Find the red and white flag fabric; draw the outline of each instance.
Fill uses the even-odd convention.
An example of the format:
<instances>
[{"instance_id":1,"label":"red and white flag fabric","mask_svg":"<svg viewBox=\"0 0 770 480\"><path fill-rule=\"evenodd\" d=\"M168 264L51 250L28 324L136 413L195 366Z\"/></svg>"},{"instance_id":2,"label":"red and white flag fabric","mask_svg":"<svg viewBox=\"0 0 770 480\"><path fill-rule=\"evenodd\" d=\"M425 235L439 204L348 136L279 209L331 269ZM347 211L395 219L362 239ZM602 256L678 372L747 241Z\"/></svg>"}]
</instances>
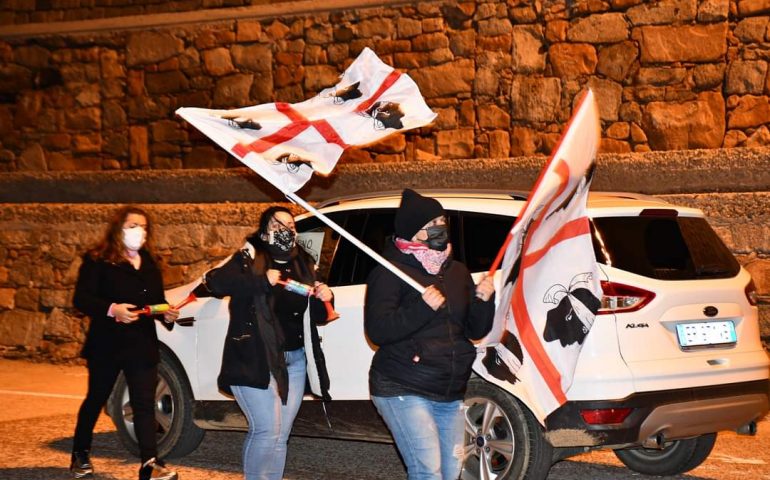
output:
<instances>
[{"instance_id":1,"label":"red and white flag fabric","mask_svg":"<svg viewBox=\"0 0 770 480\"><path fill-rule=\"evenodd\" d=\"M292 104L278 102L230 110L217 110L198 108L179 108L176 113L283 192L295 192L309 180L314 171L324 175L331 172L346 147L373 143L395 132L420 127L429 123L437 116L426 104L415 82L408 76L383 63L372 50L366 47L342 75L338 84L303 102Z\"/></svg>"},{"instance_id":2,"label":"red and white flag fabric","mask_svg":"<svg viewBox=\"0 0 770 480\"><path fill-rule=\"evenodd\" d=\"M600 138L600 124L597 106L592 92L587 90L566 129L555 152L542 171L521 213L515 222L503 248L504 256L501 272L502 288L493 330L481 343L474 368L482 377L512 392L528 405L541 423L553 411L565 402L582 345L593 323L602 295L586 209L586 202Z\"/></svg>"}]
</instances>

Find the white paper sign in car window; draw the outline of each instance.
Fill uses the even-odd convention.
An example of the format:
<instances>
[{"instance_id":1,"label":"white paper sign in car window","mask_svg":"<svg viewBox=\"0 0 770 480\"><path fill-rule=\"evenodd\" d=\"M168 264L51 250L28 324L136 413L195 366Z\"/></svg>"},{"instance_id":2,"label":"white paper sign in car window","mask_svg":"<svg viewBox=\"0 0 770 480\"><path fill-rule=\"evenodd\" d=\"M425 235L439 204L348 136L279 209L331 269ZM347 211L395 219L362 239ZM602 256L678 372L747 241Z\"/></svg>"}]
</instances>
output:
<instances>
[{"instance_id":1,"label":"white paper sign in car window","mask_svg":"<svg viewBox=\"0 0 770 480\"><path fill-rule=\"evenodd\" d=\"M318 265L324 238L324 232L300 232L297 237L297 243L307 251L312 257L316 265Z\"/></svg>"}]
</instances>

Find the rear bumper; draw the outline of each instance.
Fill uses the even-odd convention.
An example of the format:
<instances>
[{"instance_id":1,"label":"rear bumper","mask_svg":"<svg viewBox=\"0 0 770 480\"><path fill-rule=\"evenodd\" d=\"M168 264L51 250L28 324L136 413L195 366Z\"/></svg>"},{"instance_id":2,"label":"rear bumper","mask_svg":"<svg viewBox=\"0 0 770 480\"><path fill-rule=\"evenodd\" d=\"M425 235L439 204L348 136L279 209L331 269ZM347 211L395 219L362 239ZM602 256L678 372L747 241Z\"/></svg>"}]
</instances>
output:
<instances>
[{"instance_id":1,"label":"rear bumper","mask_svg":"<svg viewBox=\"0 0 770 480\"><path fill-rule=\"evenodd\" d=\"M719 431L736 430L763 417L770 409L770 380L755 381L704 387L637 393L621 400L585 401L567 402L546 418L546 437L554 447L651 445L656 442L685 438ZM621 424L588 425L580 415L581 410L609 408L633 408L631 413Z\"/></svg>"}]
</instances>

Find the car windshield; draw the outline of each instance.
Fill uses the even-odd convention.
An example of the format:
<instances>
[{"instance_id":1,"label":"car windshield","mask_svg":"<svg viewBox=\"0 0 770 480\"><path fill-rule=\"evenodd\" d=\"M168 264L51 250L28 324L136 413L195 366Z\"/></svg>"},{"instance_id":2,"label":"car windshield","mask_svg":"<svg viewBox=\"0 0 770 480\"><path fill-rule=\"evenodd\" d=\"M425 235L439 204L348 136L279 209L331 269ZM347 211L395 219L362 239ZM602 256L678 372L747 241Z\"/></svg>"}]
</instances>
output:
<instances>
[{"instance_id":1,"label":"car windshield","mask_svg":"<svg viewBox=\"0 0 770 480\"><path fill-rule=\"evenodd\" d=\"M599 217L592 220L595 254L598 261L616 268L651 278L663 280L683 280L707 278L731 278L739 273L740 265L704 218L669 216L606 217Z\"/></svg>"}]
</instances>

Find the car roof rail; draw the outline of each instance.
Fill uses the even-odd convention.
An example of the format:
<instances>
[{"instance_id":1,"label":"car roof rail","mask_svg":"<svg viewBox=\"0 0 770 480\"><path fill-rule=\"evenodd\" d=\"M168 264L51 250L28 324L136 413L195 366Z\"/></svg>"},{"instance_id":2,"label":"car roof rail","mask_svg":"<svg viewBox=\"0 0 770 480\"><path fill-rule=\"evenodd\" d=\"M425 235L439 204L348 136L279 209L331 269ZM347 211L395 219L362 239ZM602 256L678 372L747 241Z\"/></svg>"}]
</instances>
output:
<instances>
[{"instance_id":1,"label":"car roof rail","mask_svg":"<svg viewBox=\"0 0 770 480\"><path fill-rule=\"evenodd\" d=\"M646 194L630 192L604 191L593 191L589 193L599 196L604 196L621 199L625 199L645 201L660 203L664 203L668 204L669 202L661 198Z\"/></svg>"},{"instance_id":2,"label":"car roof rail","mask_svg":"<svg viewBox=\"0 0 770 480\"><path fill-rule=\"evenodd\" d=\"M446 197L459 196L471 198L477 197L482 198L492 196L503 196L508 197L514 200L527 200L528 192L517 190L487 189L454 189L450 188L444 189L425 189L415 188L414 190L423 195L431 197ZM321 208L332 206L351 201L364 200L375 198L388 197L400 197L403 190L386 190L384 191L367 192L363 193L347 195L333 198L320 202L316 207Z\"/></svg>"}]
</instances>

